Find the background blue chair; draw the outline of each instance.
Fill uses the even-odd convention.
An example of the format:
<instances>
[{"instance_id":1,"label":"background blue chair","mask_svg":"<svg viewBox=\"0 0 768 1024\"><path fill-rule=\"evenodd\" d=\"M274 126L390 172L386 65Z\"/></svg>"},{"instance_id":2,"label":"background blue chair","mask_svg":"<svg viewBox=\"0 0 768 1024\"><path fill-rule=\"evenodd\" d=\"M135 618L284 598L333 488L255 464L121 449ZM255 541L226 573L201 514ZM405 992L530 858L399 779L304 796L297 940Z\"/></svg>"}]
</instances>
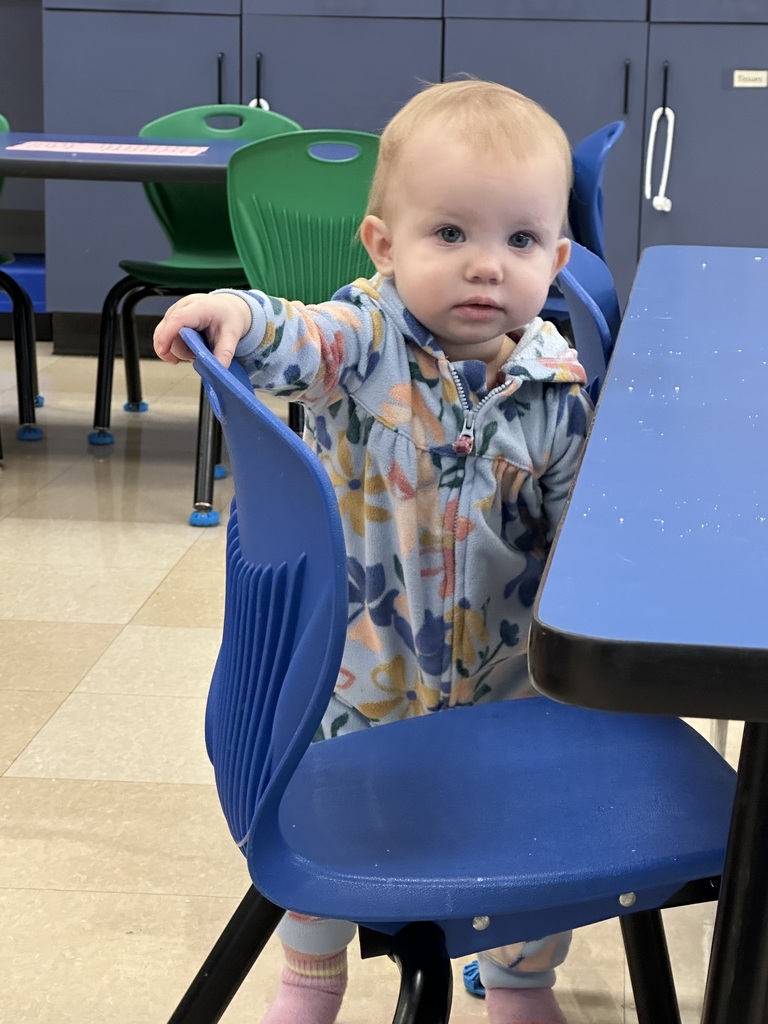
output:
<instances>
[{"instance_id":1,"label":"background blue chair","mask_svg":"<svg viewBox=\"0 0 768 1024\"><path fill-rule=\"evenodd\" d=\"M557 283L567 308L570 333L587 374L587 390L595 403L605 378L607 366L620 328L619 306L614 283L608 268L598 256L574 242L570 261L557 277Z\"/></svg>"},{"instance_id":2,"label":"background blue chair","mask_svg":"<svg viewBox=\"0 0 768 1024\"><path fill-rule=\"evenodd\" d=\"M603 182L608 155L624 129L624 121L614 121L588 136L575 146L573 152L573 183L568 206L568 220L572 240L599 257L606 264ZM551 289L542 315L546 319L561 322L568 318L568 309L562 294L556 286ZM579 279L590 294L599 301L600 279L592 283L587 275L590 269L588 265L580 269ZM615 312L618 317L618 301Z\"/></svg>"},{"instance_id":3,"label":"background blue chair","mask_svg":"<svg viewBox=\"0 0 768 1024\"><path fill-rule=\"evenodd\" d=\"M704 738L679 719L612 714L561 705L542 697L451 710L312 744L334 686L346 631L347 593L344 546L335 495L314 453L258 401L240 367L224 370L193 331L184 331L231 454L235 493L227 546L225 626L208 702L206 737L221 803L234 840L245 855L253 886L172 1017L172 1024L212 1024L219 1019L285 909L360 923L363 956L389 954L399 964L402 979L397 1024L446 1024L451 1000L451 957L620 916L641 1024L680 1024L659 907L713 898L722 869L736 775Z\"/></svg>"},{"instance_id":4,"label":"background blue chair","mask_svg":"<svg viewBox=\"0 0 768 1024\"><path fill-rule=\"evenodd\" d=\"M33 304L25 289L9 274L0 269L0 287L7 295L11 304L11 319L15 358L19 420L20 425L17 431L17 439L29 441L42 439L43 430L36 424L35 407L44 404L38 392L38 387ZM0 252L0 265L12 263L14 258L13 254ZM5 117L0 114L0 132L9 132L9 125ZM0 459L2 459L2 446L0 441ZM0 193L4 179L0 178Z\"/></svg>"},{"instance_id":5,"label":"background blue chair","mask_svg":"<svg viewBox=\"0 0 768 1024\"><path fill-rule=\"evenodd\" d=\"M573 186L569 203L568 216L573 239L606 261L604 214L603 182L607 158L612 148L622 134L625 126L623 121L615 121L599 129L579 142L573 149Z\"/></svg>"}]
</instances>

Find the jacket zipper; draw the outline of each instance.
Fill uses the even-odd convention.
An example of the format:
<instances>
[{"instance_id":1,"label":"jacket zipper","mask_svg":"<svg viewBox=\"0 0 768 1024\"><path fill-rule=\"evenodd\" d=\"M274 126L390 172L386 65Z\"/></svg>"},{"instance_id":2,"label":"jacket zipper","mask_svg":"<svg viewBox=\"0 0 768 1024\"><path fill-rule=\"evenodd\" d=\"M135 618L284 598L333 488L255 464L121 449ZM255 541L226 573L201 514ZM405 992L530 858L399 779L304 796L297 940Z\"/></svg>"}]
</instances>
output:
<instances>
[{"instance_id":1,"label":"jacket zipper","mask_svg":"<svg viewBox=\"0 0 768 1024\"><path fill-rule=\"evenodd\" d=\"M452 444L453 451L458 454L467 455L472 452L474 445L474 430L477 414L485 404L508 386L508 380L499 385L487 394L477 405L474 410L470 406L464 387L456 371L451 366L451 372L464 413L464 422L458 438Z\"/></svg>"}]
</instances>

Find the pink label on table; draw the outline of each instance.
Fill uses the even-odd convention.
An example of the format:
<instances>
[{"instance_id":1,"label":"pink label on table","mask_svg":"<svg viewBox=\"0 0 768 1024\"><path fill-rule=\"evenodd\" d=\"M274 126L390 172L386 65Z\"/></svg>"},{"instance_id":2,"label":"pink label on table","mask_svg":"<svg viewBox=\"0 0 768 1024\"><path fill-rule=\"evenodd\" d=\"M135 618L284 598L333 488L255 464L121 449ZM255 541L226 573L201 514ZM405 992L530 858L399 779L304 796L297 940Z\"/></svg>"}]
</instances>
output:
<instances>
[{"instance_id":1,"label":"pink label on table","mask_svg":"<svg viewBox=\"0 0 768 1024\"><path fill-rule=\"evenodd\" d=\"M126 155L144 156L149 155L194 157L206 152L209 147L205 146L137 144L33 140L7 147L8 150L21 150L45 152L64 152L89 154Z\"/></svg>"}]
</instances>

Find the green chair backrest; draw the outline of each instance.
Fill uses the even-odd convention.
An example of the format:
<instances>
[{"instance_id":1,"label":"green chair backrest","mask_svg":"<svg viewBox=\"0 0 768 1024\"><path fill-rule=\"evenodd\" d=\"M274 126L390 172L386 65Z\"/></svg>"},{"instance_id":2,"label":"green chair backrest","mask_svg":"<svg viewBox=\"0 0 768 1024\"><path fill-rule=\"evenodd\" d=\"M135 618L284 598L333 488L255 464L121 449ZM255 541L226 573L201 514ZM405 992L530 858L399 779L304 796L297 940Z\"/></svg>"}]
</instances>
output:
<instances>
[{"instance_id":1,"label":"green chair backrest","mask_svg":"<svg viewBox=\"0 0 768 1024\"><path fill-rule=\"evenodd\" d=\"M147 197L171 245L175 260L199 265L220 260L238 261L229 223L226 184L152 183L144 186ZM147 123L139 132L141 137L196 140L205 139L244 140L250 142L283 133L300 131L300 125L279 113L242 105L226 105L222 104L195 107L177 111ZM238 122L232 126L221 127L233 121Z\"/></svg>"},{"instance_id":2,"label":"green chair backrest","mask_svg":"<svg viewBox=\"0 0 768 1024\"><path fill-rule=\"evenodd\" d=\"M250 285L276 296L311 303L327 300L338 288L356 278L370 276L374 269L356 233L363 217L378 152L379 136L362 132L335 130L307 130L261 141L238 150L230 160L228 171L229 214L238 254Z\"/></svg>"}]
</instances>

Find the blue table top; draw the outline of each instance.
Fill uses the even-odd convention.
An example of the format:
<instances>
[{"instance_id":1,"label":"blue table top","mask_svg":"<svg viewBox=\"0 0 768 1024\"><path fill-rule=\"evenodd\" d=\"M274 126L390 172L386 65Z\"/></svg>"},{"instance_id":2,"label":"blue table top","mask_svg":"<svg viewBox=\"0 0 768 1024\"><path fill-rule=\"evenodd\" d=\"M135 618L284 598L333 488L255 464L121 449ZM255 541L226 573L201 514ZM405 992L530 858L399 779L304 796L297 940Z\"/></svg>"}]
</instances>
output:
<instances>
[{"instance_id":1,"label":"blue table top","mask_svg":"<svg viewBox=\"0 0 768 1024\"><path fill-rule=\"evenodd\" d=\"M536 685L549 695L608 709L768 720L768 492L766 448L768 444L768 249L669 246L648 249L642 257L581 468L535 608L530 661Z\"/></svg>"},{"instance_id":2,"label":"blue table top","mask_svg":"<svg viewBox=\"0 0 768 1024\"><path fill-rule=\"evenodd\" d=\"M242 140L198 139L160 139L131 136L97 136L36 133L0 132L0 177L23 177L128 181L172 181L201 183L226 182L227 161L236 150L246 143Z\"/></svg>"}]
</instances>

